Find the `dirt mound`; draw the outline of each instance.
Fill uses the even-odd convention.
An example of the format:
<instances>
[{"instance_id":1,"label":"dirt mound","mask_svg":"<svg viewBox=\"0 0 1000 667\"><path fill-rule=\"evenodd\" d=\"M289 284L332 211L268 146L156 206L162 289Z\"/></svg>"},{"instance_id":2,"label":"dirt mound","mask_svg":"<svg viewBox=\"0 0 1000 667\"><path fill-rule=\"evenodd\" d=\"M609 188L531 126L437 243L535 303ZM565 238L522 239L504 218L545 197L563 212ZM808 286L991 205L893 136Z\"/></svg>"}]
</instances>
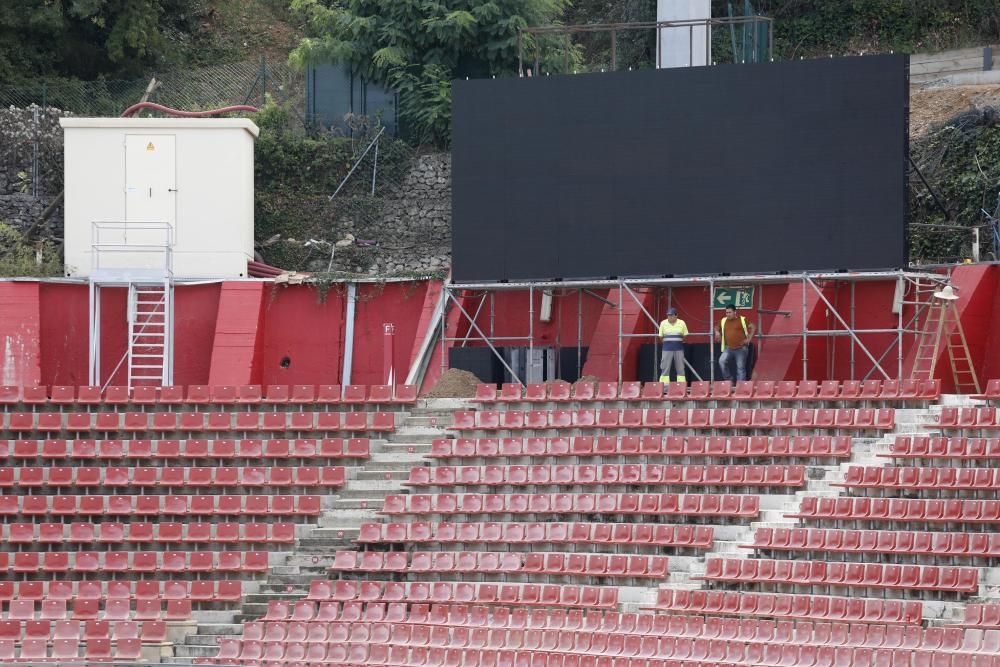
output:
<instances>
[{"instance_id":1,"label":"dirt mound","mask_svg":"<svg viewBox=\"0 0 1000 667\"><path fill-rule=\"evenodd\" d=\"M923 89L911 87L910 110L910 137L916 137L924 134L937 125L946 122L958 114L988 106L1000 106L1000 85L968 85Z\"/></svg>"},{"instance_id":2,"label":"dirt mound","mask_svg":"<svg viewBox=\"0 0 1000 667\"><path fill-rule=\"evenodd\" d=\"M578 379L573 385L588 384L586 383L595 384L601 382L601 379L599 377L590 375L591 376L584 376Z\"/></svg>"},{"instance_id":3,"label":"dirt mound","mask_svg":"<svg viewBox=\"0 0 1000 667\"><path fill-rule=\"evenodd\" d=\"M432 390L426 394L426 398L471 398L475 396L476 388L482 381L472 373L461 369L448 369L441 377Z\"/></svg>"}]
</instances>

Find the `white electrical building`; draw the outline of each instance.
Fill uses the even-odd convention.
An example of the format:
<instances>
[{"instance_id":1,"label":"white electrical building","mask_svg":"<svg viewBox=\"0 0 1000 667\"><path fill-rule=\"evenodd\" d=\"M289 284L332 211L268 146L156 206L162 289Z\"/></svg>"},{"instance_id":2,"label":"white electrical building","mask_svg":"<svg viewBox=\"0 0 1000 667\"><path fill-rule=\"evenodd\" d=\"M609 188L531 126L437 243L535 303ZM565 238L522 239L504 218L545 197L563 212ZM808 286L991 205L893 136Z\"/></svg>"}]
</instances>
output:
<instances>
[{"instance_id":1,"label":"white electrical building","mask_svg":"<svg viewBox=\"0 0 1000 667\"><path fill-rule=\"evenodd\" d=\"M69 118L60 119L65 134L65 274L72 277L154 276L166 265L174 279L237 278L246 277L247 263L254 255L254 142L259 130L251 120L232 118Z\"/></svg>"}]
</instances>

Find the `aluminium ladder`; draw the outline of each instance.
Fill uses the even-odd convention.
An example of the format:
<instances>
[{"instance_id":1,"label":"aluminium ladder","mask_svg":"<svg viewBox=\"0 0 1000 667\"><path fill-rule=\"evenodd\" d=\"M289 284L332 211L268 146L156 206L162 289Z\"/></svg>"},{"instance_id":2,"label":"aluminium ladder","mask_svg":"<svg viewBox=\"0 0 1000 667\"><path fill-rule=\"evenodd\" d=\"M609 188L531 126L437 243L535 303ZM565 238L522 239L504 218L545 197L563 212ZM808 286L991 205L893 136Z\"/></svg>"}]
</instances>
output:
<instances>
[{"instance_id":1,"label":"aluminium ladder","mask_svg":"<svg viewBox=\"0 0 1000 667\"><path fill-rule=\"evenodd\" d=\"M128 283L128 331L127 370L128 386L133 387L139 385L170 385L173 322L172 283L168 280L161 283Z\"/></svg>"},{"instance_id":2,"label":"aluminium ladder","mask_svg":"<svg viewBox=\"0 0 1000 667\"><path fill-rule=\"evenodd\" d=\"M947 353L955 391L959 393L981 393L981 388L955 301L931 298L928 304L923 326L918 334L918 346L911 373L913 379L929 380L934 378L937 365L943 350Z\"/></svg>"}]
</instances>

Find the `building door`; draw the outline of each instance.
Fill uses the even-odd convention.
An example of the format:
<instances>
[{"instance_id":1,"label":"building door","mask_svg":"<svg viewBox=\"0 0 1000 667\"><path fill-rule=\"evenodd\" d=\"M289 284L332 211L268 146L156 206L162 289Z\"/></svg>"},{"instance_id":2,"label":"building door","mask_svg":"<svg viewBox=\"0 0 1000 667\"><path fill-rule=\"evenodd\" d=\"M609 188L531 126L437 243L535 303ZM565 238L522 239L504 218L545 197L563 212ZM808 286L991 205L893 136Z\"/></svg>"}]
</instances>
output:
<instances>
[{"instance_id":1,"label":"building door","mask_svg":"<svg viewBox=\"0 0 1000 667\"><path fill-rule=\"evenodd\" d=\"M126 200L125 211L127 223L168 223L176 231L176 170L175 135L125 135L125 194ZM124 241L129 245L163 245L166 233L161 229L144 228L141 224L127 226ZM176 233L172 239L176 244Z\"/></svg>"}]
</instances>

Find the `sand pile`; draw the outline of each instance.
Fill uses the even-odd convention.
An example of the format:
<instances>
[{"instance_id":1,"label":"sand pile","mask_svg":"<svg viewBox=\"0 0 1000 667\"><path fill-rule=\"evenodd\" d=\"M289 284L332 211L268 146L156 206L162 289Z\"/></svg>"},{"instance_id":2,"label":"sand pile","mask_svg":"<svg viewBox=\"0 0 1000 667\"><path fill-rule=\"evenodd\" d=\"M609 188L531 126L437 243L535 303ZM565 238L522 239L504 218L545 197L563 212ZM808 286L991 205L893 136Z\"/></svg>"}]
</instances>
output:
<instances>
[{"instance_id":1,"label":"sand pile","mask_svg":"<svg viewBox=\"0 0 1000 667\"><path fill-rule=\"evenodd\" d=\"M425 397L430 398L471 398L475 396L476 387L483 382L472 373L461 369L448 369L441 377L434 387Z\"/></svg>"}]
</instances>

